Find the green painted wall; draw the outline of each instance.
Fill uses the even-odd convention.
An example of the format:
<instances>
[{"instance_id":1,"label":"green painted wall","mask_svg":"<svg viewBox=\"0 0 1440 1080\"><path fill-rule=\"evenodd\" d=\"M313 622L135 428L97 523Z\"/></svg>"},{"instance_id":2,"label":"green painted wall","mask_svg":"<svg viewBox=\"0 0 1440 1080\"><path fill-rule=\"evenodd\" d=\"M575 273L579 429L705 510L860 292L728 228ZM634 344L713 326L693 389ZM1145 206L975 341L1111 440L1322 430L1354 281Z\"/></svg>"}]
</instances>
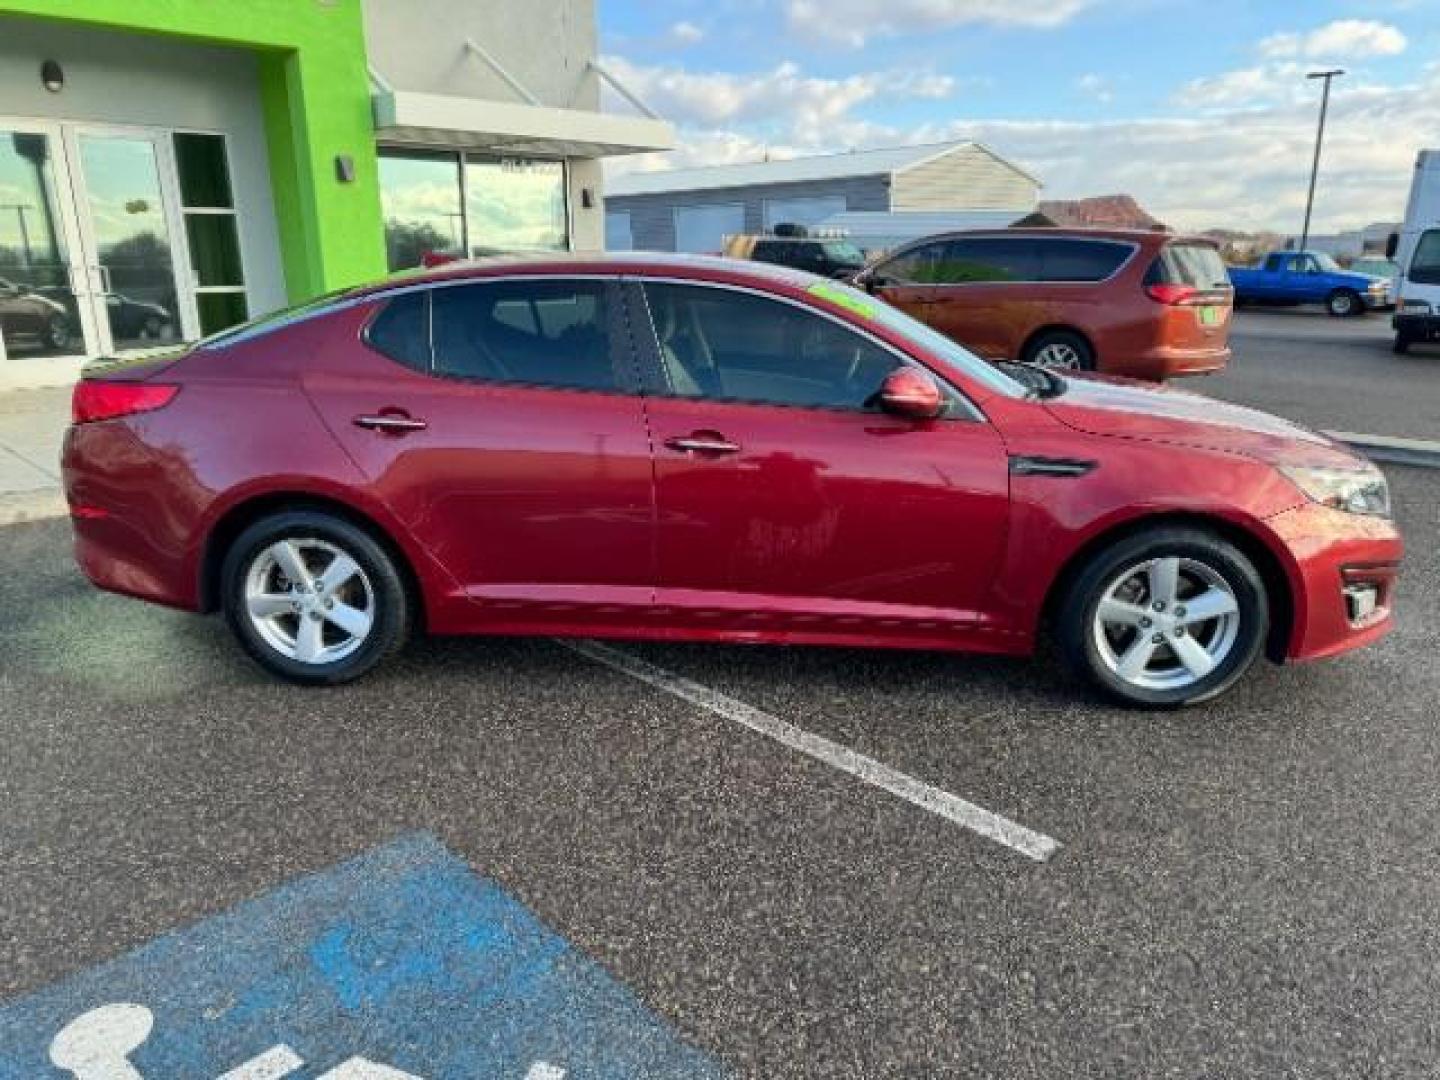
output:
<instances>
[{"instance_id":1,"label":"green painted wall","mask_svg":"<svg viewBox=\"0 0 1440 1080\"><path fill-rule=\"evenodd\" d=\"M249 49L258 55L273 190L289 297L297 300L385 274L382 218L360 0L0 0L0 15L30 16L132 32L157 34ZM355 182L343 185L336 177L335 157L349 154L355 162Z\"/></svg>"}]
</instances>

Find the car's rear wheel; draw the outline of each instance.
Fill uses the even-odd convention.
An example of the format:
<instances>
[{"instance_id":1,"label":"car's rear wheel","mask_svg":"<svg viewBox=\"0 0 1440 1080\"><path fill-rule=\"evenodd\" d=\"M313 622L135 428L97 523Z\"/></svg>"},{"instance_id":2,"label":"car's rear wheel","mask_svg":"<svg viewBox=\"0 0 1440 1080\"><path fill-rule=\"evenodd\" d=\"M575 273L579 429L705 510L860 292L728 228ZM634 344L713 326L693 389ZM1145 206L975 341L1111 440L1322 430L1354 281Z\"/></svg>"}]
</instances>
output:
<instances>
[{"instance_id":1,"label":"car's rear wheel","mask_svg":"<svg viewBox=\"0 0 1440 1080\"><path fill-rule=\"evenodd\" d=\"M1338 289L1331 293L1327 299L1326 305L1328 313L1335 317L1349 317L1363 313L1363 304L1358 294L1351 290L1345 289Z\"/></svg>"},{"instance_id":2,"label":"car's rear wheel","mask_svg":"<svg viewBox=\"0 0 1440 1080\"><path fill-rule=\"evenodd\" d=\"M1038 336L1028 344L1021 359L1026 362L1053 369L1076 371L1092 371L1095 367L1095 354L1089 343L1079 334L1068 331L1049 331Z\"/></svg>"},{"instance_id":3,"label":"car's rear wheel","mask_svg":"<svg viewBox=\"0 0 1440 1080\"><path fill-rule=\"evenodd\" d=\"M1239 680L1259 656L1269 629L1269 603L1264 583L1253 562L1242 551L1218 535L1193 527L1161 526L1132 535L1096 553L1077 573L1062 602L1056 627L1060 651L1071 668L1109 695L1126 703L1154 707L1171 707L1197 703L1218 696Z\"/></svg>"},{"instance_id":4,"label":"car's rear wheel","mask_svg":"<svg viewBox=\"0 0 1440 1080\"><path fill-rule=\"evenodd\" d=\"M368 532L332 514L298 509L262 519L249 526L231 546L221 567L225 618L246 652L268 671L297 683L323 685L344 683L365 674L403 644L409 631L410 605L405 585L392 557Z\"/></svg>"}]
</instances>

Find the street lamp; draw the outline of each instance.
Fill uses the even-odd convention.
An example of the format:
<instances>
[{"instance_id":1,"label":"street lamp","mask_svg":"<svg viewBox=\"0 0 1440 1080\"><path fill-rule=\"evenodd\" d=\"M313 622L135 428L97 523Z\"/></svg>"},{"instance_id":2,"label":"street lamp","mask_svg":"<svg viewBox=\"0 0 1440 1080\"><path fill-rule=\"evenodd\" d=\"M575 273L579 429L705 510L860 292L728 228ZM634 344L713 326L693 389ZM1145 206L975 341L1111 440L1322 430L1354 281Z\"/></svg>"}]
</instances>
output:
<instances>
[{"instance_id":1,"label":"street lamp","mask_svg":"<svg viewBox=\"0 0 1440 1080\"><path fill-rule=\"evenodd\" d=\"M1307 79L1322 79L1324 83L1320 113L1303 227L1299 251L1307 249L1316 182L1332 80L1345 74L1344 69L1336 69L1307 73Z\"/></svg>"}]
</instances>

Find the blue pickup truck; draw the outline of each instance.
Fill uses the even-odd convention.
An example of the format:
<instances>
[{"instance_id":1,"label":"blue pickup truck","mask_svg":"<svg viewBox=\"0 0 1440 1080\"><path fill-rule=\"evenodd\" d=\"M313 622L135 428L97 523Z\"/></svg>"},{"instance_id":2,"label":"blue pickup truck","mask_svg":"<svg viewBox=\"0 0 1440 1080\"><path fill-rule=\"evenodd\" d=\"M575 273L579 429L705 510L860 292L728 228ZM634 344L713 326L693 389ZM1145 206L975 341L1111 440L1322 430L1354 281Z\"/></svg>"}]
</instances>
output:
<instances>
[{"instance_id":1,"label":"blue pickup truck","mask_svg":"<svg viewBox=\"0 0 1440 1080\"><path fill-rule=\"evenodd\" d=\"M1388 279L1343 270L1327 253L1310 251L1269 253L1258 266L1250 268L1230 268L1228 272L1234 291L1234 306L1322 304L1332 316L1343 317L1355 315L1392 305Z\"/></svg>"}]
</instances>

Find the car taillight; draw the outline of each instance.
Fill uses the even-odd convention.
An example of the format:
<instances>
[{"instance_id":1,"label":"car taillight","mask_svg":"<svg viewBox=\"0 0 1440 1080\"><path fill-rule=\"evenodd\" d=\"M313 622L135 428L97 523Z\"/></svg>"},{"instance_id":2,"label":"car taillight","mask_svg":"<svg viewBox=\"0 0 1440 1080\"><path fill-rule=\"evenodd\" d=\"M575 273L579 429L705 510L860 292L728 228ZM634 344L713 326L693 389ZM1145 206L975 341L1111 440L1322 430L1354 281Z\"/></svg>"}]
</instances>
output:
<instances>
[{"instance_id":1,"label":"car taillight","mask_svg":"<svg viewBox=\"0 0 1440 1080\"><path fill-rule=\"evenodd\" d=\"M1168 305L1178 305L1197 295L1198 290L1192 286L1179 284L1154 284L1146 286L1145 291L1150 298L1160 303Z\"/></svg>"},{"instance_id":2,"label":"car taillight","mask_svg":"<svg viewBox=\"0 0 1440 1080\"><path fill-rule=\"evenodd\" d=\"M179 385L132 382L111 382L92 379L79 381L75 386L72 397L72 422L77 425L157 410L168 404L180 390Z\"/></svg>"}]
</instances>

